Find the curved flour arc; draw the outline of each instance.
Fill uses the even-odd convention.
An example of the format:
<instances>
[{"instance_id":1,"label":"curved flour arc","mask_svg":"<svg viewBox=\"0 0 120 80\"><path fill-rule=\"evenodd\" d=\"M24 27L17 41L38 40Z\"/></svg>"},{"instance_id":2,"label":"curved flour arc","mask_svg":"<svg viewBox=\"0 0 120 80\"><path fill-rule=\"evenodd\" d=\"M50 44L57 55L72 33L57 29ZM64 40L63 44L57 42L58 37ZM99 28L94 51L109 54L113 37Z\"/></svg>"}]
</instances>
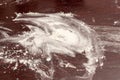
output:
<instances>
[{"instance_id":1,"label":"curved flour arc","mask_svg":"<svg viewBox=\"0 0 120 80\"><path fill-rule=\"evenodd\" d=\"M25 50L20 52L24 54L24 56L28 55L32 55L32 58L22 57L24 58L18 57L20 58L5 58L2 56L4 53L2 52L4 47L0 47L2 48L0 53L1 53L1 58L5 60L5 62L10 62L10 63L19 61L20 63L27 64L29 65L30 69L34 70L41 75L42 79L42 80L46 80L46 78L51 79L53 79L54 73L54 68L53 66L47 67L51 69L48 70L49 74L48 74L43 70L42 70L38 67L41 65L42 61L41 59L34 59L34 56L38 56L39 55L47 61L52 63L52 55L53 53L70 56L71 57L76 57L76 53L79 54L83 55L89 60L85 63L83 63L84 68L85 66L86 72L82 77L79 78L91 78L95 73L97 67L103 65L102 60L104 58L102 50L101 44L99 44L100 39L98 37L95 31L93 30L87 25L84 22L80 21L73 17L73 14L66 14L62 13L50 14L30 13L25 13L27 14L18 14L16 18L16 19L13 20L17 23L25 24L24 25L24 26L29 28L30 30L31 31L22 32L22 34L18 34L11 36L6 36L6 37L1 39L0 42L10 42L19 44L25 48ZM18 47L20 45L14 45ZM40 64L39 66L37 65Z\"/></svg>"}]
</instances>

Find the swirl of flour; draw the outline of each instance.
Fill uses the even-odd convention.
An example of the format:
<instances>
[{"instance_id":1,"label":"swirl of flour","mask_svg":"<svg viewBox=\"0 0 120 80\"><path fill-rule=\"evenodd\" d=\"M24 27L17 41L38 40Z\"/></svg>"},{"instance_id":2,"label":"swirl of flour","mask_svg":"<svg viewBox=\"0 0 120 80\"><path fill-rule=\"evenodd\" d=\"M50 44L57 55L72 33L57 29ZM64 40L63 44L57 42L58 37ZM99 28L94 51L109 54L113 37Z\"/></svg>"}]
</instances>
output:
<instances>
[{"instance_id":1,"label":"swirl of flour","mask_svg":"<svg viewBox=\"0 0 120 80\"><path fill-rule=\"evenodd\" d=\"M19 23L23 24L31 30L29 31L21 33L23 34L12 36L10 36L6 38L1 39L1 41L5 41L6 40L17 43L18 43L25 47L24 48L28 50L29 53L27 53L34 56L37 55L41 55L46 58L46 61L51 61L52 57L52 53L54 53L71 56L71 57L75 57L76 55L76 53L83 55L88 59L87 63L83 63L83 66L84 64L86 70L86 74L83 77L83 78L93 76L95 72L98 65L102 65L103 54L101 50L101 47L99 43L100 40L94 30L93 30L87 25L83 22L73 17L73 14L66 14L62 13L50 14L30 13L25 13L27 14L17 14L17 17L13 20L17 23ZM48 76L45 72L44 75L42 70L38 70L38 71L42 76L42 73L45 77L49 77ZM27 62L26 63L32 64L30 63L36 64L32 61L31 63ZM54 74L54 70L53 72L50 74ZM84 51L84 55L83 53Z\"/></svg>"}]
</instances>

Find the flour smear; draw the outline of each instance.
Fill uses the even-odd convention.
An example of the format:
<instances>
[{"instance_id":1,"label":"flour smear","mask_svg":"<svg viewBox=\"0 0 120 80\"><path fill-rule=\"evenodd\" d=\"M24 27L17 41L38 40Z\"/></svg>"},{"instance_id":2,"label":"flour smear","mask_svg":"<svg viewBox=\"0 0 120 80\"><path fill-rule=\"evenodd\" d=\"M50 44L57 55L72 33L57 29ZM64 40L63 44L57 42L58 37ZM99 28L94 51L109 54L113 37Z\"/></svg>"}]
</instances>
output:
<instances>
[{"instance_id":1,"label":"flour smear","mask_svg":"<svg viewBox=\"0 0 120 80\"><path fill-rule=\"evenodd\" d=\"M23 14L17 14L17 17L13 20L14 22L22 24L30 30L28 31L24 31L20 34L9 35L7 32L8 31L13 31L7 28L1 27L0 28L4 30L0 30L1 35L0 44L0 59L3 60L4 63L8 63L13 64L11 63L16 63L16 64L13 69L14 70L16 70L18 66L18 62L27 66L27 64L29 68L34 71L38 74L40 75L41 80L53 80L55 71L54 66L52 62L53 55L55 54L66 55L71 57L76 58L76 54L80 54L84 56L88 59L88 61L82 64L85 68L86 71L84 75L82 76L75 76L81 79L82 78L83 79L88 78L92 80L93 75L95 74L96 68L103 65L102 59L104 58L104 57L101 44L100 45L100 40L97 35L96 32L83 22L75 18L74 19L74 15L70 13L66 14L62 13L46 14L38 13L27 13ZM68 63L67 62L66 67L76 68L75 65L70 64L72 63ZM44 61L48 62L51 65L46 66L44 65ZM46 70L44 70L40 67L47 67ZM59 65L62 66L60 61Z\"/></svg>"}]
</instances>

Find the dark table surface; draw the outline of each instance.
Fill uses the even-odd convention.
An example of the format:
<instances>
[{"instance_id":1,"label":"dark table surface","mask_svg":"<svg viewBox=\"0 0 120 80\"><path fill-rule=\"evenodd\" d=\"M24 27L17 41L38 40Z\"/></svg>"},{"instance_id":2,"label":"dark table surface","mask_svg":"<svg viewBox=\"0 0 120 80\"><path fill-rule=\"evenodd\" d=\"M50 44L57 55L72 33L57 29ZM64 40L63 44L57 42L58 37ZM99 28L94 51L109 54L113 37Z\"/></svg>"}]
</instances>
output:
<instances>
[{"instance_id":1,"label":"dark table surface","mask_svg":"<svg viewBox=\"0 0 120 80\"><path fill-rule=\"evenodd\" d=\"M4 3L3 5L0 5L0 18L3 20L4 17L6 21L7 20L13 18L15 12L39 12L46 13L63 12L71 12L77 14L78 18L84 21L89 24L106 25L114 25L115 20L116 21L119 21L120 15L119 16L120 12L120 1L118 0L89 0L91 1L87 0L43 0L45 1L41 0L26 0L24 1L29 1L28 3L26 2L20 4L19 2L19 4L13 0L2 0L1 1L0 3ZM5 2L5 1L6 1L6 5ZM19 1L21 0L17 0Z\"/></svg>"},{"instance_id":2,"label":"dark table surface","mask_svg":"<svg viewBox=\"0 0 120 80\"><path fill-rule=\"evenodd\" d=\"M29 2L24 2L20 4L16 2L13 0L1 0L0 3L1 3L0 8L0 24L3 24L4 22L8 23L12 21L11 20L15 18L15 14L21 12L21 13L32 12L49 13L64 12L66 13L70 12L76 14L77 18L84 21L85 22L90 25L97 26L95 25L106 26L115 26L119 27L120 25L120 0L31 0L33 1L25 0ZM105 58L104 66L100 69L97 70L95 75L93 79L94 80L120 80L120 57L119 53L115 53L105 52L106 60ZM30 73L28 69L28 72L25 73L28 74L33 75L31 74ZM4 80L8 80L10 79L6 79ZM2 71L2 70L0 71L1 73ZM8 77L7 74L6 77Z\"/></svg>"}]
</instances>

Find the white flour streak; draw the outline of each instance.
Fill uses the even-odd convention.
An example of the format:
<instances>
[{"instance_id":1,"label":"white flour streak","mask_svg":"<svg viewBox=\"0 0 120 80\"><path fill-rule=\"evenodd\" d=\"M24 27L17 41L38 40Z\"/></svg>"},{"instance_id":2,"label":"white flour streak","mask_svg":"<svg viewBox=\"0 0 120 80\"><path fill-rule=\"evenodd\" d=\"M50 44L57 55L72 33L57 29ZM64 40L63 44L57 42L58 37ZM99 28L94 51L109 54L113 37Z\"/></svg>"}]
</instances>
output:
<instances>
[{"instance_id":1,"label":"white flour streak","mask_svg":"<svg viewBox=\"0 0 120 80\"><path fill-rule=\"evenodd\" d=\"M31 31L24 32L18 36L12 36L5 38L1 39L1 42L8 41L10 41L14 43L18 43L24 47L29 52L26 54L34 55L32 56L40 55L48 61L48 62L51 61L52 57L52 53L67 55L72 57L76 57L76 53L86 56L86 57L88 60L88 62L82 64L84 65L86 69L86 75L85 73L84 77L89 77L94 74L97 67L98 67L98 63L102 64L103 55L99 44L99 40L96 33L95 34L94 30L90 29L88 25L87 25L83 22L78 20L73 17L73 14L66 14L62 13L54 14L48 14L32 13L28 13L26 14L18 14L18 15L14 21L18 23L25 24L30 30ZM25 64L29 64L29 67L37 72L41 75L43 80L45 80L45 77L48 78L52 79L54 74L54 68L52 65L48 71L49 73L49 75L44 72L46 71L39 69L40 63L41 65L42 61L40 60L36 61L35 59L16 59L21 63ZM74 65L70 64L66 64L66 66L74 67L75 69ZM14 61L11 57L10 62L13 60ZM9 60L6 59L8 63ZM85 52L85 54L82 53ZM16 65L17 67L17 64ZM16 70L16 67L15 68Z\"/></svg>"}]
</instances>

